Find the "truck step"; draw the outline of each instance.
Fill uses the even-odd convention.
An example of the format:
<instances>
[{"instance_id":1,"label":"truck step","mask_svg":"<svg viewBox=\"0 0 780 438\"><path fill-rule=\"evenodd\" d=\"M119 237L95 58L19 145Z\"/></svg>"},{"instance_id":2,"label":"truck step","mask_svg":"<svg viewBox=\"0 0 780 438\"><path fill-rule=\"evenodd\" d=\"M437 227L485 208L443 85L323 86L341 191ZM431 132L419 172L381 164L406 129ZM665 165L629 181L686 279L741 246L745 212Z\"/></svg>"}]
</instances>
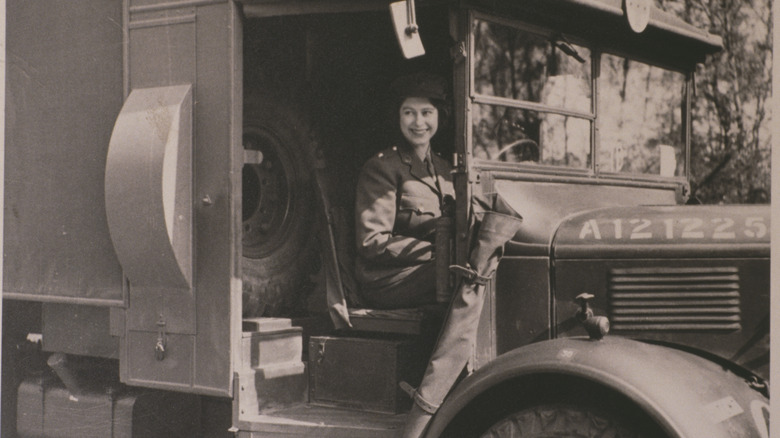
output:
<instances>
[{"instance_id":1,"label":"truck step","mask_svg":"<svg viewBox=\"0 0 780 438\"><path fill-rule=\"evenodd\" d=\"M266 332L289 328L292 327L292 320L288 318L260 317L253 318L244 318L242 321L242 332Z\"/></svg>"},{"instance_id":2,"label":"truck step","mask_svg":"<svg viewBox=\"0 0 780 438\"><path fill-rule=\"evenodd\" d=\"M238 382L239 418L259 414L267 410L283 408L306 402L308 398L308 380L306 366L302 360L303 340L301 327L292 326L291 320L284 318L254 318L243 320L242 345L242 364L238 374Z\"/></svg>"},{"instance_id":3,"label":"truck step","mask_svg":"<svg viewBox=\"0 0 780 438\"><path fill-rule=\"evenodd\" d=\"M284 408L306 402L308 398L308 385L306 367L304 363L295 364L244 371L238 373L239 386L238 390L239 416L240 420L272 410Z\"/></svg>"},{"instance_id":4,"label":"truck step","mask_svg":"<svg viewBox=\"0 0 780 438\"><path fill-rule=\"evenodd\" d=\"M389 414L373 413L329 407L302 404L296 406L256 415L246 416L239 423L238 427L240 431L238 436L242 438L305 437L330 438L389 438L397 436L402 428L407 414Z\"/></svg>"},{"instance_id":5,"label":"truck step","mask_svg":"<svg viewBox=\"0 0 780 438\"><path fill-rule=\"evenodd\" d=\"M265 321L261 318L251 320L244 320L242 336L242 368L247 369L256 369L301 361L303 345L302 328L292 326L290 319L270 318Z\"/></svg>"}]
</instances>

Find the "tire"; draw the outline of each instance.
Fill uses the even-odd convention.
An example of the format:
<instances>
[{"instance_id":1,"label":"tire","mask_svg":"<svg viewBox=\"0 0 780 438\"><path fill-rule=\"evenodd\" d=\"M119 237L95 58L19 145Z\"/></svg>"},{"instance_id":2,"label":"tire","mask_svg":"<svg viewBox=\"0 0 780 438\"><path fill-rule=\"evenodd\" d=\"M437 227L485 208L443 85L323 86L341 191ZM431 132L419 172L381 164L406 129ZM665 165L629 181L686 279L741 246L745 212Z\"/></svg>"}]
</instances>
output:
<instances>
[{"instance_id":1,"label":"tire","mask_svg":"<svg viewBox=\"0 0 780 438\"><path fill-rule=\"evenodd\" d=\"M448 438L546 438L550 437L589 438L666 438L667 436L656 422L635 403L623 395L596 383L569 376L553 374L543 374L524 377L515 381L507 381L484 392L475 398L456 415L440 436Z\"/></svg>"},{"instance_id":2,"label":"tire","mask_svg":"<svg viewBox=\"0 0 780 438\"><path fill-rule=\"evenodd\" d=\"M265 94L251 94L245 97L243 142L244 146L244 165L242 171L242 247L243 317L270 316L295 316L305 314L307 309L306 300L314 287L309 277L318 269L316 246L312 231L316 214L315 207L313 172L310 156L314 144L312 131L303 111L289 102L297 100L288 96L272 96Z\"/></svg>"},{"instance_id":3,"label":"tire","mask_svg":"<svg viewBox=\"0 0 780 438\"><path fill-rule=\"evenodd\" d=\"M633 438L648 437L630 425L622 424L615 416L608 413L598 412L589 407L566 404L543 404L526 408L512 414L500 420L483 433L479 438L500 438L507 437L538 438L556 437L585 438L605 437L616 438Z\"/></svg>"}]
</instances>

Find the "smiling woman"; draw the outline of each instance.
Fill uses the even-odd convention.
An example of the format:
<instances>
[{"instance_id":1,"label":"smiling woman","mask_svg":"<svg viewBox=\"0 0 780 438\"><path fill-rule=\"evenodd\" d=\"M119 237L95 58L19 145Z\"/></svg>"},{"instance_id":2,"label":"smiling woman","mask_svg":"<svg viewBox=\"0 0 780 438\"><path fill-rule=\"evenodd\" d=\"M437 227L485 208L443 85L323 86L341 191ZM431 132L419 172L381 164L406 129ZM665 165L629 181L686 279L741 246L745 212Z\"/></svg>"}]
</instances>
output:
<instances>
[{"instance_id":1,"label":"smiling woman","mask_svg":"<svg viewBox=\"0 0 780 438\"><path fill-rule=\"evenodd\" d=\"M401 136L398 143L374 156L363 166L358 182L355 214L357 251L356 274L361 286L363 298L374 308L393 308L412 307L435 302L435 272L434 255L435 219L443 215L448 200L455 199L449 164L431 151L431 141L447 113L445 103L446 95L444 79L423 73L399 78L391 87Z\"/></svg>"},{"instance_id":2,"label":"smiling woman","mask_svg":"<svg viewBox=\"0 0 780 438\"><path fill-rule=\"evenodd\" d=\"M402 102L400 110L400 128L402 133L405 138L414 148L416 153L423 159L428 152L430 145L430 141L438 129L438 111L428 98L418 97L408 97Z\"/></svg>"}]
</instances>

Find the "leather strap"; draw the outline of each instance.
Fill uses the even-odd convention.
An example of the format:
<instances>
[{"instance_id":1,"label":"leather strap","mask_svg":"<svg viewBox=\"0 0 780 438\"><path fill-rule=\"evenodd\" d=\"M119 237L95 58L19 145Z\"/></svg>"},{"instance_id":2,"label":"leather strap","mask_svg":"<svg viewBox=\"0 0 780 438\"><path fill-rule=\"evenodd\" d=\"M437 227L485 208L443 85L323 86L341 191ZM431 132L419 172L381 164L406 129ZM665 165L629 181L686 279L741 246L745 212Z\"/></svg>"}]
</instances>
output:
<instances>
[{"instance_id":1,"label":"leather strap","mask_svg":"<svg viewBox=\"0 0 780 438\"><path fill-rule=\"evenodd\" d=\"M448 269L452 272L461 274L465 280L473 284L481 285L485 285L492 278L481 275L471 268L458 265L451 265Z\"/></svg>"}]
</instances>

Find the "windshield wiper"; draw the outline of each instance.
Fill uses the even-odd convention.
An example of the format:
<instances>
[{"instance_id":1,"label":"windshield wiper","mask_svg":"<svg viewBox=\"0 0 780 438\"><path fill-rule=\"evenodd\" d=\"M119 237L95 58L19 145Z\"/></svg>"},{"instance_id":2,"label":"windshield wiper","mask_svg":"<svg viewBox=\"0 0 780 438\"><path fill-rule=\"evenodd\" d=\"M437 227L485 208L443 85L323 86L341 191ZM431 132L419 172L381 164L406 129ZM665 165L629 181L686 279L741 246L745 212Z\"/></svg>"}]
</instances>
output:
<instances>
[{"instance_id":1,"label":"windshield wiper","mask_svg":"<svg viewBox=\"0 0 780 438\"><path fill-rule=\"evenodd\" d=\"M562 51L567 55L575 59L581 63L585 63L586 61L563 35L557 35L552 41L553 45L558 48Z\"/></svg>"}]
</instances>

